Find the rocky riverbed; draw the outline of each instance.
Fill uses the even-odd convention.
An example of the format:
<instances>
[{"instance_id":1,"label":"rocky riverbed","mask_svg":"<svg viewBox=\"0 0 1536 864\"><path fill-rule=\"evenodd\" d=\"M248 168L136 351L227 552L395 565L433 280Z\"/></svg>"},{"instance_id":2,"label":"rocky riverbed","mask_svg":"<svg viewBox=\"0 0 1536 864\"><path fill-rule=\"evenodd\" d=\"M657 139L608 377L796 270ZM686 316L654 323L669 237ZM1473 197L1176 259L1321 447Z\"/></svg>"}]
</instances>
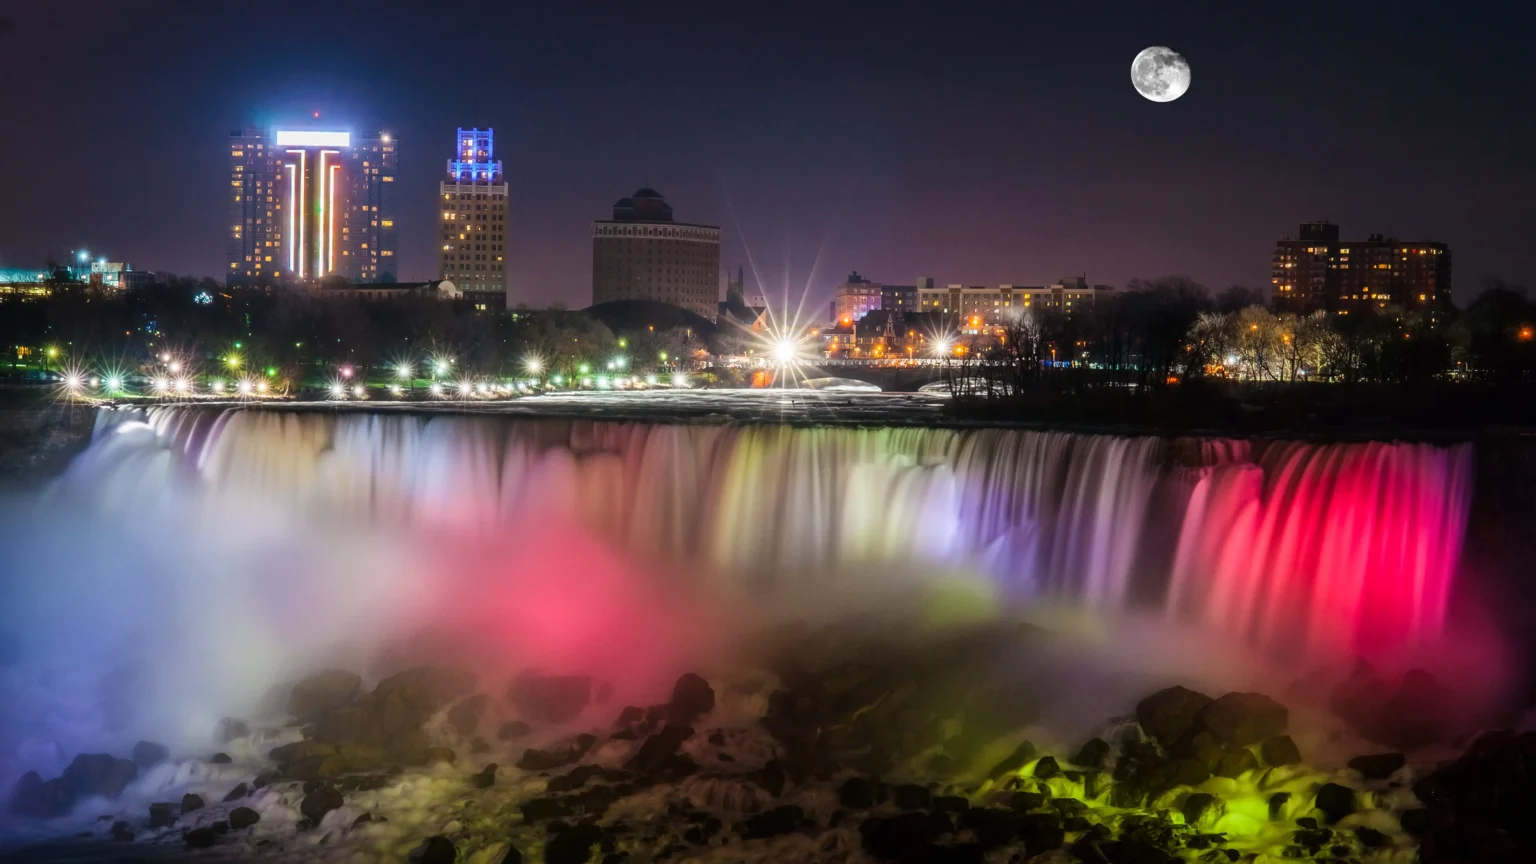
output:
<instances>
[{"instance_id":1,"label":"rocky riverbed","mask_svg":"<svg viewBox=\"0 0 1536 864\"><path fill-rule=\"evenodd\" d=\"M1028 733L1041 712L1037 692L975 674L1000 647L1036 638L1027 628L979 628L905 648L827 628L778 631L752 662L680 677L666 700L654 705L615 705L608 683L583 675L526 672L499 682L435 665L404 669L365 688L362 676L346 670L323 671L293 684L281 720L224 719L216 731L217 750L182 759L150 741L122 754L79 754L57 778L28 773L9 794L8 827L71 839L7 851L21 860L155 859L184 856L292 861L544 862L1075 862L1131 864L1178 861L1514 862L1535 860L1536 733L1490 732L1476 735L1454 761L1426 761L1423 748L1465 736L1440 684L1424 673L1380 679L1364 667L1334 685L1327 699L1339 728L1366 744L1342 765L1310 765L1285 704L1257 692L1205 693L1178 686L1153 691L1064 748L1037 746Z\"/></svg>"}]
</instances>

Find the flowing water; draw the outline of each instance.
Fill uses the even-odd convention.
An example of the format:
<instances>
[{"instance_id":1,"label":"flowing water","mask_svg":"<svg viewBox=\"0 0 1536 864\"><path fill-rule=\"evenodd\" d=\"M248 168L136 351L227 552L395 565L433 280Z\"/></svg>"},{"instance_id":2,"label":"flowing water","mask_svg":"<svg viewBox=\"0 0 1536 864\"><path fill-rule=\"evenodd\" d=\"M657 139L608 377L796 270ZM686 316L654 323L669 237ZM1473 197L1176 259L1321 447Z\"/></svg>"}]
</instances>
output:
<instances>
[{"instance_id":1,"label":"flowing water","mask_svg":"<svg viewBox=\"0 0 1536 864\"><path fill-rule=\"evenodd\" d=\"M349 516L406 530L419 525L466 535L494 535L534 515L564 517L651 558L702 562L751 588L889 563L980 569L1010 597L1042 597L1106 613L1149 608L1175 621L1289 652L1386 654L1436 639L1444 625L1471 494L1471 447L1404 443L1330 443L1181 440L993 429L789 427L237 410L165 409L102 412L94 445L60 483L130 506L134 496L194 487L209 495L281 501L303 513Z\"/></svg>"}]
</instances>

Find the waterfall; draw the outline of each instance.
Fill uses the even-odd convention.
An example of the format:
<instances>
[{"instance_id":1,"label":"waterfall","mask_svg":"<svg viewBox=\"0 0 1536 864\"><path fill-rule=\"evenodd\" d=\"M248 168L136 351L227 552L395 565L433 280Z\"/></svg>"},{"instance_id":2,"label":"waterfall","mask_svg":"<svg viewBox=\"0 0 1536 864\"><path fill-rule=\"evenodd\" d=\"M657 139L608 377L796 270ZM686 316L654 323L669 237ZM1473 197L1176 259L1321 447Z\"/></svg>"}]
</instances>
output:
<instances>
[{"instance_id":1,"label":"waterfall","mask_svg":"<svg viewBox=\"0 0 1536 864\"><path fill-rule=\"evenodd\" d=\"M1046 599L1108 613L1140 609L1185 624L1229 633L1263 649L1380 655L1429 643L1443 628L1471 496L1472 453L1469 445L1163 439L997 429L871 428L675 424L586 420L157 407L101 412L93 445L58 483L127 502L137 489L190 488L207 495L261 496L303 513L346 516L392 527L494 535L533 513L564 516L644 556L698 563L754 588L892 566L981 571L1010 597Z\"/></svg>"}]
</instances>

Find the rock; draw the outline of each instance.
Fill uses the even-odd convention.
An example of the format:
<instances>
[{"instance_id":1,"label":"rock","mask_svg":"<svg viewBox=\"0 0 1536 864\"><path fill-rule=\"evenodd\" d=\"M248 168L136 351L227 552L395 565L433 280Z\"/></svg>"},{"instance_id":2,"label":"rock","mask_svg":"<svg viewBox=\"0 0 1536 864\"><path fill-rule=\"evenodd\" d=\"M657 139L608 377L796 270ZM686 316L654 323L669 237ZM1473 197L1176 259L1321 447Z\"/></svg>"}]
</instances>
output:
<instances>
[{"instance_id":1,"label":"rock","mask_svg":"<svg viewBox=\"0 0 1536 864\"><path fill-rule=\"evenodd\" d=\"M1187 824L1192 826L1200 824L1201 819L1220 802L1214 795L1202 792L1194 792L1187 796L1181 809Z\"/></svg>"},{"instance_id":2,"label":"rock","mask_svg":"<svg viewBox=\"0 0 1536 864\"><path fill-rule=\"evenodd\" d=\"M169 827L176 822L178 805L173 803L165 802L151 804L149 808L149 829L155 829Z\"/></svg>"},{"instance_id":3,"label":"rock","mask_svg":"<svg viewBox=\"0 0 1536 864\"><path fill-rule=\"evenodd\" d=\"M1016 791L1009 797L1009 808L1018 813L1023 814L1042 807L1047 797L1044 793L1025 791Z\"/></svg>"},{"instance_id":4,"label":"rock","mask_svg":"<svg viewBox=\"0 0 1536 864\"><path fill-rule=\"evenodd\" d=\"M1325 814L1328 824L1333 824L1357 810L1355 794L1352 789L1335 783L1326 783L1317 791L1315 806Z\"/></svg>"},{"instance_id":5,"label":"rock","mask_svg":"<svg viewBox=\"0 0 1536 864\"><path fill-rule=\"evenodd\" d=\"M251 786L252 789L261 789L281 779L280 774L276 772L266 772L256 776L253 780Z\"/></svg>"},{"instance_id":6,"label":"rock","mask_svg":"<svg viewBox=\"0 0 1536 864\"><path fill-rule=\"evenodd\" d=\"M1247 747L1284 733L1288 722L1288 712L1285 706L1262 694L1233 692L1224 695L1207 706L1200 712L1199 721L1202 728L1224 744L1233 747Z\"/></svg>"},{"instance_id":7,"label":"rock","mask_svg":"<svg viewBox=\"0 0 1536 864\"><path fill-rule=\"evenodd\" d=\"M1292 797L1291 793L1282 791L1272 794L1267 802L1268 808L1268 816L1271 821L1283 821L1290 801Z\"/></svg>"},{"instance_id":8,"label":"rock","mask_svg":"<svg viewBox=\"0 0 1536 864\"><path fill-rule=\"evenodd\" d=\"M361 676L342 670L327 670L304 678L293 686L287 705L287 713L303 722L316 721L329 712L355 701L361 690Z\"/></svg>"},{"instance_id":9,"label":"rock","mask_svg":"<svg viewBox=\"0 0 1536 864\"><path fill-rule=\"evenodd\" d=\"M248 807L237 807L229 813L228 820L232 830L242 830L258 823L261 817L257 811Z\"/></svg>"},{"instance_id":10,"label":"rock","mask_svg":"<svg viewBox=\"0 0 1536 864\"><path fill-rule=\"evenodd\" d=\"M1265 740L1260 748L1260 754L1264 763L1269 766L1279 766L1300 764L1302 759L1299 749L1289 735L1278 735Z\"/></svg>"},{"instance_id":11,"label":"rock","mask_svg":"<svg viewBox=\"0 0 1536 864\"><path fill-rule=\"evenodd\" d=\"M249 791L246 783L242 782L234 787L230 792L223 797L222 803L227 803L241 799L248 795Z\"/></svg>"},{"instance_id":12,"label":"rock","mask_svg":"<svg viewBox=\"0 0 1536 864\"><path fill-rule=\"evenodd\" d=\"M204 799L197 795L192 793L188 793L183 796L180 807L180 812L184 815L202 809L205 805Z\"/></svg>"},{"instance_id":13,"label":"rock","mask_svg":"<svg viewBox=\"0 0 1536 864\"><path fill-rule=\"evenodd\" d=\"M1190 758L1181 758L1172 763L1169 781L1172 785L1197 786L1210 778L1211 772L1204 762L1198 759Z\"/></svg>"},{"instance_id":14,"label":"rock","mask_svg":"<svg viewBox=\"0 0 1536 864\"><path fill-rule=\"evenodd\" d=\"M184 843L188 849L201 849L210 848L217 842L218 834L210 827L203 827L190 830L184 836Z\"/></svg>"},{"instance_id":15,"label":"rock","mask_svg":"<svg viewBox=\"0 0 1536 864\"><path fill-rule=\"evenodd\" d=\"M931 807L936 811L949 813L954 812L962 812L968 809L970 805L968 800L961 796L934 796Z\"/></svg>"},{"instance_id":16,"label":"rock","mask_svg":"<svg viewBox=\"0 0 1536 864\"><path fill-rule=\"evenodd\" d=\"M225 753L220 752L214 754L209 760L211 764L230 764L233 762L232 757Z\"/></svg>"},{"instance_id":17,"label":"rock","mask_svg":"<svg viewBox=\"0 0 1536 864\"><path fill-rule=\"evenodd\" d=\"M504 723L498 728L497 735L498 740L506 741L519 739L531 733L531 727L526 723L520 720L512 720Z\"/></svg>"},{"instance_id":18,"label":"rock","mask_svg":"<svg viewBox=\"0 0 1536 864\"><path fill-rule=\"evenodd\" d=\"M578 744L574 746L568 745L563 747L544 749L527 748L516 764L519 769L535 771L549 771L572 764L580 760L587 750Z\"/></svg>"},{"instance_id":19,"label":"rock","mask_svg":"<svg viewBox=\"0 0 1536 864\"><path fill-rule=\"evenodd\" d=\"M219 743L223 744L250 735L249 726L241 720L225 717L220 720L216 728L215 736Z\"/></svg>"},{"instance_id":20,"label":"rock","mask_svg":"<svg viewBox=\"0 0 1536 864\"><path fill-rule=\"evenodd\" d=\"M1085 743L1070 760L1073 765L1092 768L1102 768L1111 750L1110 745L1102 739L1094 738Z\"/></svg>"},{"instance_id":21,"label":"rock","mask_svg":"<svg viewBox=\"0 0 1536 864\"><path fill-rule=\"evenodd\" d=\"M1419 808L1404 811L1399 818L1400 825L1404 832L1415 838L1421 838L1427 833L1432 823L1431 812L1428 808Z\"/></svg>"},{"instance_id":22,"label":"rock","mask_svg":"<svg viewBox=\"0 0 1536 864\"><path fill-rule=\"evenodd\" d=\"M633 771L642 775L655 774L665 769L684 741L693 735L692 727L669 725L653 735L649 736L636 753L624 765L625 770Z\"/></svg>"},{"instance_id":23,"label":"rock","mask_svg":"<svg viewBox=\"0 0 1536 864\"><path fill-rule=\"evenodd\" d=\"M83 754L76 757L65 770L62 778L75 798L94 796L116 798L128 784L137 777L138 769L133 760L117 759L107 754Z\"/></svg>"},{"instance_id":24,"label":"rock","mask_svg":"<svg viewBox=\"0 0 1536 864\"><path fill-rule=\"evenodd\" d=\"M570 812L570 807L558 798L550 797L528 799L517 806L525 822L532 823L545 820L566 817Z\"/></svg>"},{"instance_id":25,"label":"rock","mask_svg":"<svg viewBox=\"0 0 1536 864\"><path fill-rule=\"evenodd\" d=\"M1047 755L1039 759L1034 765L1033 776L1038 779L1048 779L1060 775L1061 771L1056 759L1052 756Z\"/></svg>"},{"instance_id":26,"label":"rock","mask_svg":"<svg viewBox=\"0 0 1536 864\"><path fill-rule=\"evenodd\" d=\"M584 824L573 826L556 834L545 847L545 864L583 864L591 859L594 846L604 845L608 841L601 828L595 825Z\"/></svg>"},{"instance_id":27,"label":"rock","mask_svg":"<svg viewBox=\"0 0 1536 864\"><path fill-rule=\"evenodd\" d=\"M430 747L427 751L427 757L426 764L434 764L438 763L451 764L456 761L456 754L451 748L443 747Z\"/></svg>"},{"instance_id":28,"label":"rock","mask_svg":"<svg viewBox=\"0 0 1536 864\"><path fill-rule=\"evenodd\" d=\"M477 730L482 716L489 702L489 697L482 693L470 697L452 706L448 711L447 718L449 725L463 737L471 737Z\"/></svg>"},{"instance_id":29,"label":"rock","mask_svg":"<svg viewBox=\"0 0 1536 864\"><path fill-rule=\"evenodd\" d=\"M864 810L872 808L875 804L875 784L866 778L856 776L847 779L838 789L838 799L841 807L851 810Z\"/></svg>"},{"instance_id":30,"label":"rock","mask_svg":"<svg viewBox=\"0 0 1536 864\"><path fill-rule=\"evenodd\" d=\"M363 825L377 821L384 821L382 820L376 820L371 812L365 812L354 819L352 824L352 828L356 828Z\"/></svg>"},{"instance_id":31,"label":"rock","mask_svg":"<svg viewBox=\"0 0 1536 864\"><path fill-rule=\"evenodd\" d=\"M478 736L471 739L469 746L469 750L471 754L480 754L489 752L491 748L488 742Z\"/></svg>"},{"instance_id":32,"label":"rock","mask_svg":"<svg viewBox=\"0 0 1536 864\"><path fill-rule=\"evenodd\" d=\"M1378 830L1365 826L1357 826L1354 831L1364 848L1381 848L1391 845L1391 840L1386 834Z\"/></svg>"},{"instance_id":33,"label":"rock","mask_svg":"<svg viewBox=\"0 0 1536 864\"><path fill-rule=\"evenodd\" d=\"M928 845L934 838L933 826L927 814L913 812L890 817L870 817L860 827L861 847L872 857L883 860L896 860Z\"/></svg>"},{"instance_id":34,"label":"rock","mask_svg":"<svg viewBox=\"0 0 1536 864\"><path fill-rule=\"evenodd\" d=\"M366 703L377 718L379 726L386 735L396 735L417 730L425 720L454 699L472 692L475 684L474 676L469 673L437 667L426 666L413 668L384 679L366 699Z\"/></svg>"},{"instance_id":35,"label":"rock","mask_svg":"<svg viewBox=\"0 0 1536 864\"><path fill-rule=\"evenodd\" d=\"M674 721L680 724L690 724L701 716L713 710L716 701L715 692L705 679L693 673L688 673L681 676L675 684L668 707L670 714Z\"/></svg>"},{"instance_id":36,"label":"rock","mask_svg":"<svg viewBox=\"0 0 1536 864\"><path fill-rule=\"evenodd\" d=\"M1366 780L1384 780L1406 765L1406 758L1403 753L1393 752L1361 756L1349 760L1348 767L1360 772Z\"/></svg>"},{"instance_id":37,"label":"rock","mask_svg":"<svg viewBox=\"0 0 1536 864\"><path fill-rule=\"evenodd\" d=\"M290 779L302 781L317 781L337 778L347 771L346 763L340 756L333 755L329 756L317 756L284 765L284 774Z\"/></svg>"},{"instance_id":38,"label":"rock","mask_svg":"<svg viewBox=\"0 0 1536 864\"><path fill-rule=\"evenodd\" d=\"M759 772L757 778L758 784L774 797L779 797L782 793L787 781L787 776L780 762L776 760L769 760Z\"/></svg>"},{"instance_id":39,"label":"rock","mask_svg":"<svg viewBox=\"0 0 1536 864\"><path fill-rule=\"evenodd\" d=\"M583 675L549 676L533 673L523 673L513 680L509 687L508 698L519 710L522 715L537 722L562 723L576 718L590 702L592 693L592 678Z\"/></svg>"},{"instance_id":40,"label":"rock","mask_svg":"<svg viewBox=\"0 0 1536 864\"><path fill-rule=\"evenodd\" d=\"M495 783L495 779L498 767L495 763L490 763L480 772L472 776L471 782L474 787L480 789L491 788Z\"/></svg>"},{"instance_id":41,"label":"rock","mask_svg":"<svg viewBox=\"0 0 1536 864\"><path fill-rule=\"evenodd\" d=\"M61 778L44 782L36 771L28 771L18 782L12 793L9 809L12 814L33 818L55 818L67 814L73 806L75 796L67 783Z\"/></svg>"},{"instance_id":42,"label":"rock","mask_svg":"<svg viewBox=\"0 0 1536 864\"><path fill-rule=\"evenodd\" d=\"M338 749L333 745L316 741L302 740L276 747L269 751L268 755L271 760L282 765L290 764L314 757L335 755Z\"/></svg>"},{"instance_id":43,"label":"rock","mask_svg":"<svg viewBox=\"0 0 1536 864\"><path fill-rule=\"evenodd\" d=\"M801 807L794 805L784 805L750 816L742 825L740 833L743 839L757 839L787 834L797 830L805 816Z\"/></svg>"},{"instance_id":44,"label":"rock","mask_svg":"<svg viewBox=\"0 0 1536 864\"><path fill-rule=\"evenodd\" d=\"M1161 743L1166 747L1195 728L1200 713L1214 701L1210 697L1179 685L1155 693L1138 702L1136 712L1137 720L1144 732Z\"/></svg>"},{"instance_id":45,"label":"rock","mask_svg":"<svg viewBox=\"0 0 1536 864\"><path fill-rule=\"evenodd\" d=\"M1236 748L1224 754L1218 763L1216 770L1212 772L1215 776L1236 779L1246 772L1259 768L1258 761L1248 748Z\"/></svg>"},{"instance_id":46,"label":"rock","mask_svg":"<svg viewBox=\"0 0 1536 864\"><path fill-rule=\"evenodd\" d=\"M926 787L914 784L903 784L892 788L892 800L896 807L903 810L912 810L927 809L931 806L932 796L931 791Z\"/></svg>"},{"instance_id":47,"label":"rock","mask_svg":"<svg viewBox=\"0 0 1536 864\"><path fill-rule=\"evenodd\" d=\"M1058 815L1047 813L1026 815L1020 818L1016 824L1018 839L1024 843L1027 857L1031 858L1062 848L1065 837Z\"/></svg>"},{"instance_id":48,"label":"rock","mask_svg":"<svg viewBox=\"0 0 1536 864\"><path fill-rule=\"evenodd\" d=\"M131 755L132 762L140 769L148 768L167 760L169 756L168 748L160 744L141 740L134 745Z\"/></svg>"},{"instance_id":49,"label":"rock","mask_svg":"<svg viewBox=\"0 0 1536 864\"><path fill-rule=\"evenodd\" d=\"M1169 750L1171 755L1181 758L1193 758L1203 763L1208 771L1215 769L1226 749L1216 737L1205 731L1199 731L1177 741Z\"/></svg>"},{"instance_id":50,"label":"rock","mask_svg":"<svg viewBox=\"0 0 1536 864\"><path fill-rule=\"evenodd\" d=\"M1009 774L1014 774L1035 758L1037 751L1032 742L1025 740L1019 742L1010 755L999 762L988 772L987 777L995 780Z\"/></svg>"},{"instance_id":51,"label":"rock","mask_svg":"<svg viewBox=\"0 0 1536 864\"><path fill-rule=\"evenodd\" d=\"M440 835L435 835L427 838L410 856L410 860L416 864L454 864L457 858L457 848L447 837Z\"/></svg>"},{"instance_id":52,"label":"rock","mask_svg":"<svg viewBox=\"0 0 1536 864\"><path fill-rule=\"evenodd\" d=\"M134 833L131 829L129 823L125 821L117 821L112 824L110 831L110 835L114 842L132 842L135 837Z\"/></svg>"},{"instance_id":53,"label":"rock","mask_svg":"<svg viewBox=\"0 0 1536 864\"><path fill-rule=\"evenodd\" d=\"M343 798L340 792L328 785L323 784L307 794L302 801L299 808L304 817L310 820L317 826L322 820L325 814L343 805Z\"/></svg>"},{"instance_id":54,"label":"rock","mask_svg":"<svg viewBox=\"0 0 1536 864\"><path fill-rule=\"evenodd\" d=\"M998 808L968 808L957 820L961 826L970 829L979 844L986 849L992 849L1009 843L1015 837L1015 827L1013 814Z\"/></svg>"}]
</instances>

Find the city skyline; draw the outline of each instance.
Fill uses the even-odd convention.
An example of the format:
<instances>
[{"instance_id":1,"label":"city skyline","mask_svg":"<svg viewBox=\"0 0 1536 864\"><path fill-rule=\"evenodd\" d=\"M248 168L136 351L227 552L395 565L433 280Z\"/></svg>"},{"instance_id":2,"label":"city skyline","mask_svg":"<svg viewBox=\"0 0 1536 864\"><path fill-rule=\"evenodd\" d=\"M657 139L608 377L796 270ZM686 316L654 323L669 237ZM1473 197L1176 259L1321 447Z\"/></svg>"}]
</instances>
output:
<instances>
[{"instance_id":1,"label":"city skyline","mask_svg":"<svg viewBox=\"0 0 1536 864\"><path fill-rule=\"evenodd\" d=\"M1532 72L1499 64L1513 38L1487 21L1405 9L1384 22L1362 10L1339 10L1323 29L1258 10L1180 10L1089 18L1059 8L970 17L953 10L896 12L875 21L834 8L818 23L793 10L773 22L719 13L701 20L702 36L684 44L672 26L684 14L615 9L588 22L566 12L493 13L513 48L466 83L408 52L431 13L411 4L383 3L347 39L316 52L318 34L276 33L259 73L225 59L226 34L251 31L253 10L223 9L204 23L159 13L146 16L83 0L11 13L0 70L12 81L40 64L60 33L85 55L151 23L166 50L128 67L76 63L51 81L0 93L0 108L20 126L51 132L8 140L0 197L31 203L0 217L0 266L30 266L82 244L154 270L218 276L222 266L216 141L234 126L296 123L318 110L328 126L387 129L402 137L399 279L435 278L440 244L431 222L444 131L468 125L497 127L516 204L508 213L510 302L582 304L590 289L590 227L620 190L651 185L686 207L692 221L721 225L723 262L747 262L748 282L776 303L810 285L805 308L823 308L849 270L904 284L921 273L959 284L1039 283L1084 270L1104 283L1183 272L1218 290L1232 283L1267 289L1275 238L1320 218L1398 237L1430 238L1456 249L1455 300L1465 304L1485 276L1536 284L1536 253L1524 241L1536 228L1528 201L1536 176L1519 154L1536 146L1536 122L1509 107L1529 88ZM1149 104L1130 87L1125 67L1140 48L1168 43L1199 69L1191 90L1175 103ZM49 163L52 137L104 143L85 168L43 176L16 166ZM381 67L361 63L378 44L392 59ZM657 48L655 60L625 61L640 44ZM1308 93L1304 115L1287 101ZM89 132L109 122L112 136Z\"/></svg>"}]
</instances>

